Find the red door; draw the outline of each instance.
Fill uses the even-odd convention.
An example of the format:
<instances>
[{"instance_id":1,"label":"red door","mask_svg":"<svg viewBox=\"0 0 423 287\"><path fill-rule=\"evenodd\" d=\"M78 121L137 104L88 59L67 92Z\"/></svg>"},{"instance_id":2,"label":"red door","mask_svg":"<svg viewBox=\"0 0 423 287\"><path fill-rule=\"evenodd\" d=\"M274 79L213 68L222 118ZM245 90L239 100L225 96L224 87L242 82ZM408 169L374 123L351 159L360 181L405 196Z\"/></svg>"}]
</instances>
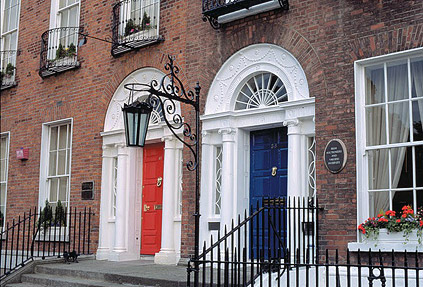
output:
<instances>
[{"instance_id":1,"label":"red door","mask_svg":"<svg viewBox=\"0 0 423 287\"><path fill-rule=\"evenodd\" d=\"M143 180L142 203L142 217L141 240L141 254L145 254L152 255L160 251L161 241L162 213L162 196L163 191L162 187L163 175L164 144L155 144L153 145L146 145L143 150Z\"/></svg>"}]
</instances>

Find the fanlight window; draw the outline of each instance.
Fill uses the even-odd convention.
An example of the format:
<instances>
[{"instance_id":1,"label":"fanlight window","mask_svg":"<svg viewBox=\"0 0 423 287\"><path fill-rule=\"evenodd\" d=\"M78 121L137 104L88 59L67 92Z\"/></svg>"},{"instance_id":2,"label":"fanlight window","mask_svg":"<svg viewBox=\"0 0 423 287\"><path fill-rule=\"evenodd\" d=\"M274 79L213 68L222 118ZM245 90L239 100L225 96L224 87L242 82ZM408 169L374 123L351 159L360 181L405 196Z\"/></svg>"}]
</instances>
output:
<instances>
[{"instance_id":1,"label":"fanlight window","mask_svg":"<svg viewBox=\"0 0 423 287\"><path fill-rule=\"evenodd\" d=\"M256 108L260 108L277 105L283 102L288 100L287 90L286 90L285 86L280 78L273 74L268 72L257 74L248 79L245 83L240 90L235 104L235 110L239 110Z\"/></svg>"},{"instance_id":2,"label":"fanlight window","mask_svg":"<svg viewBox=\"0 0 423 287\"><path fill-rule=\"evenodd\" d=\"M152 111L150 117L149 124L157 124L161 123L164 119L163 116L164 118L163 110L161 104L158 104ZM143 96L138 97L138 101L144 101L146 100L148 96L147 95L143 95Z\"/></svg>"}]
</instances>

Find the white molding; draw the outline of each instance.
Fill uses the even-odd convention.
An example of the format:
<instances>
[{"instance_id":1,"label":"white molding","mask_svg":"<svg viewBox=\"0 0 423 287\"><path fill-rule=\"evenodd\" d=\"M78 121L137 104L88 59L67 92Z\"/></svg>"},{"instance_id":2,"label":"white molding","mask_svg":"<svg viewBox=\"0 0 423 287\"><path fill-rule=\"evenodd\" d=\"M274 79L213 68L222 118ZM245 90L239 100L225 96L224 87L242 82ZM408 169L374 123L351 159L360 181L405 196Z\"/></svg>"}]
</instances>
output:
<instances>
[{"instance_id":1,"label":"white molding","mask_svg":"<svg viewBox=\"0 0 423 287\"><path fill-rule=\"evenodd\" d=\"M292 101L310 98L307 80L305 73L297 59L288 51L281 47L271 44L254 44L240 50L230 57L222 66L216 75L210 88L207 98L205 110L205 114L214 114L233 110L238 91L246 80L256 73L269 72L274 74L280 78L284 84L288 94L288 100Z\"/></svg>"},{"instance_id":2,"label":"white molding","mask_svg":"<svg viewBox=\"0 0 423 287\"><path fill-rule=\"evenodd\" d=\"M354 63L355 65L364 66L381 63L382 62L389 62L410 57L419 56L423 56L423 47L419 47L413 49L402 51L387 54L368 58L355 61Z\"/></svg>"}]
</instances>

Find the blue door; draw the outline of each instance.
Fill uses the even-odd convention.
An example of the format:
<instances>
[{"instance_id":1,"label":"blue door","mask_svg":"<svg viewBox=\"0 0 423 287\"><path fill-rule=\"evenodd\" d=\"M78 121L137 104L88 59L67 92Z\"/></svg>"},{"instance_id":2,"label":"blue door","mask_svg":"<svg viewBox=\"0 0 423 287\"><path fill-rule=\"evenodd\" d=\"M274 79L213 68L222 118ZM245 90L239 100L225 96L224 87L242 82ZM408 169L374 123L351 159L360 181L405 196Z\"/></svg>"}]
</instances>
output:
<instances>
[{"instance_id":1,"label":"blue door","mask_svg":"<svg viewBox=\"0 0 423 287\"><path fill-rule=\"evenodd\" d=\"M286 197L287 193L288 151L287 127L250 132L250 202L253 212L259 207L263 206L263 199L268 198L275 198ZM251 233L252 253L253 258L273 258L284 255L282 246L286 246L286 210L280 209L274 209L263 213L256 219Z\"/></svg>"}]
</instances>

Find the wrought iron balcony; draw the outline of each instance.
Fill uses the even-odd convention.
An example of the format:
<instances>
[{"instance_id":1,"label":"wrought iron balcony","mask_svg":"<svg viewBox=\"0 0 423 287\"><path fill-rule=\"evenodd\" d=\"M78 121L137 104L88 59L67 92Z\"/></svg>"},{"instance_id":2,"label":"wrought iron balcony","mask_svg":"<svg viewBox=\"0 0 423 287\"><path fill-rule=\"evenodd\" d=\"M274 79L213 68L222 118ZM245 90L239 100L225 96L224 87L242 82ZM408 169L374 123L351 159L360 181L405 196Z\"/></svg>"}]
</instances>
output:
<instances>
[{"instance_id":1,"label":"wrought iron balcony","mask_svg":"<svg viewBox=\"0 0 423 287\"><path fill-rule=\"evenodd\" d=\"M281 8L288 11L289 7L288 0L203 0L202 4L203 16L204 16L203 21L209 21L213 28L219 28L220 26L218 19L221 16L227 15L234 12L240 11L245 9L248 10L253 7L262 4L267 3L271 4L271 2L278 3Z\"/></svg>"},{"instance_id":2,"label":"wrought iron balcony","mask_svg":"<svg viewBox=\"0 0 423 287\"><path fill-rule=\"evenodd\" d=\"M48 30L42 34L41 47L40 69L39 73L42 78L72 69L78 68L80 65L77 54L79 36L80 28L76 27L62 27Z\"/></svg>"},{"instance_id":3,"label":"wrought iron balcony","mask_svg":"<svg viewBox=\"0 0 423 287\"><path fill-rule=\"evenodd\" d=\"M17 51L15 50L7 50L5 51L0 51L1 71L0 78L1 76L1 90L12 87L16 85L15 77L16 71L16 57Z\"/></svg>"},{"instance_id":4,"label":"wrought iron balcony","mask_svg":"<svg viewBox=\"0 0 423 287\"><path fill-rule=\"evenodd\" d=\"M112 49L112 55L117 56L123 53L154 43L161 41L162 39L159 35L159 20L160 0L125 0L116 4L113 8Z\"/></svg>"}]
</instances>

